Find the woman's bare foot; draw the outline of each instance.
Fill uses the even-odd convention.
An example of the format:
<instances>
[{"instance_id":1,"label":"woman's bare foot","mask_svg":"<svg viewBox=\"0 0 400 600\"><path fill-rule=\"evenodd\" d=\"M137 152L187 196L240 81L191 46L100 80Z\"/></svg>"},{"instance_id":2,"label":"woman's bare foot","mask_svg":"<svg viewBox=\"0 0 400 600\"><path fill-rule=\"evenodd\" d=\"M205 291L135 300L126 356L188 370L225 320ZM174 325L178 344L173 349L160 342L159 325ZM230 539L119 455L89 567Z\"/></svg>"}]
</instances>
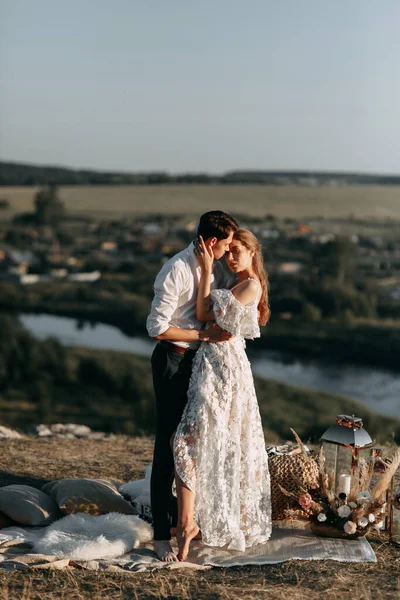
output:
<instances>
[{"instance_id":1,"label":"woman's bare foot","mask_svg":"<svg viewBox=\"0 0 400 600\"><path fill-rule=\"evenodd\" d=\"M177 528L175 527L171 527L170 530L171 536L173 537L177 537ZM195 541L202 540L202 536L201 531L200 529L198 533L193 539Z\"/></svg>"},{"instance_id":2,"label":"woman's bare foot","mask_svg":"<svg viewBox=\"0 0 400 600\"><path fill-rule=\"evenodd\" d=\"M189 525L177 528L178 555L177 556L179 561L184 561L189 553L190 542L198 536L200 532L199 528L193 520Z\"/></svg>"},{"instance_id":3,"label":"woman's bare foot","mask_svg":"<svg viewBox=\"0 0 400 600\"><path fill-rule=\"evenodd\" d=\"M175 562L179 560L176 555L173 551L169 540L154 540L154 548L157 555L160 560L164 562Z\"/></svg>"}]
</instances>

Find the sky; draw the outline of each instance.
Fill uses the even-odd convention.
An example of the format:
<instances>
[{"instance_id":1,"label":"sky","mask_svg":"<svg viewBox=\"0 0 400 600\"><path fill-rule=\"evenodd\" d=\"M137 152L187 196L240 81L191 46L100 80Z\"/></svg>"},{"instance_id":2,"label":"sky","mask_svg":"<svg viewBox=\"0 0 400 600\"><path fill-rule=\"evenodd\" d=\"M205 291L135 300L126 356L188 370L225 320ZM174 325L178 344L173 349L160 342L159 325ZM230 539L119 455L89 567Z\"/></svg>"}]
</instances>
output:
<instances>
[{"instance_id":1,"label":"sky","mask_svg":"<svg viewBox=\"0 0 400 600\"><path fill-rule=\"evenodd\" d=\"M400 35L400 2L396 0L337 0L333 1L305 0L67 0L2 0L0 7L0 159L83 168L130 171L164 170L173 173L192 171L219 173L236 169L301 169L357 171L400 174Z\"/></svg>"}]
</instances>

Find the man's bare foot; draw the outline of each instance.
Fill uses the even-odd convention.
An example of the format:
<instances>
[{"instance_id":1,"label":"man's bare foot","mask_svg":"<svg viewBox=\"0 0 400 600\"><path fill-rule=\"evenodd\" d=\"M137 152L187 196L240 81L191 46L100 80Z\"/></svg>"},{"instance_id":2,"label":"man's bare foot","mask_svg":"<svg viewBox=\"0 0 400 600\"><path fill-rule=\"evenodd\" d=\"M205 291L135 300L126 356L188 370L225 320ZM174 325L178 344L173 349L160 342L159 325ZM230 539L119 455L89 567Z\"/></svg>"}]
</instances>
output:
<instances>
[{"instance_id":1,"label":"man's bare foot","mask_svg":"<svg viewBox=\"0 0 400 600\"><path fill-rule=\"evenodd\" d=\"M196 523L193 521L192 523L186 526L177 528L178 555L177 556L179 561L184 561L188 555L189 551L190 542L198 536L200 531Z\"/></svg>"},{"instance_id":2,"label":"man's bare foot","mask_svg":"<svg viewBox=\"0 0 400 600\"><path fill-rule=\"evenodd\" d=\"M176 555L173 551L169 540L154 540L154 548L157 555L160 560L164 562L175 562L179 560Z\"/></svg>"}]
</instances>

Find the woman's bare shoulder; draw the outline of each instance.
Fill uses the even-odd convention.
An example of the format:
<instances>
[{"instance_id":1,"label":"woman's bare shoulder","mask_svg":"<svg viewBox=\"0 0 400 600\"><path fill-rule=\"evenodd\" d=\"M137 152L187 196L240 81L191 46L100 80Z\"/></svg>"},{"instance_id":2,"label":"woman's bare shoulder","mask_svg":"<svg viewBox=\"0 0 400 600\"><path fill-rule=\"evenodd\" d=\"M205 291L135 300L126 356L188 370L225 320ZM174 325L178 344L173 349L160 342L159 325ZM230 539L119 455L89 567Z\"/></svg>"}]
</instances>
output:
<instances>
[{"instance_id":1,"label":"woman's bare shoulder","mask_svg":"<svg viewBox=\"0 0 400 600\"><path fill-rule=\"evenodd\" d=\"M232 292L235 297L241 304L245 305L249 304L254 301L257 297L259 293L260 288L260 284L254 279L248 279L238 284L233 288L232 287Z\"/></svg>"}]
</instances>

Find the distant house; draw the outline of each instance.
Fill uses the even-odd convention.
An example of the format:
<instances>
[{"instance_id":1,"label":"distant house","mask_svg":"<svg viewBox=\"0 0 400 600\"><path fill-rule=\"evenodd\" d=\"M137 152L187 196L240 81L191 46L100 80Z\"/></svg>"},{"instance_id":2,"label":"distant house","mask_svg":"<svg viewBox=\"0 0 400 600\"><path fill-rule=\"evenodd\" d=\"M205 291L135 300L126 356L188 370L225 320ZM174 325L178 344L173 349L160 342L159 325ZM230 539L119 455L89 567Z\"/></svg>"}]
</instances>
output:
<instances>
[{"instance_id":1,"label":"distant house","mask_svg":"<svg viewBox=\"0 0 400 600\"><path fill-rule=\"evenodd\" d=\"M301 235L305 235L310 233L311 231L310 225L301 223L301 224L298 225L298 233Z\"/></svg>"},{"instance_id":2,"label":"distant house","mask_svg":"<svg viewBox=\"0 0 400 600\"><path fill-rule=\"evenodd\" d=\"M69 281L82 282L93 282L98 280L101 276L101 272L99 271L92 271L94 272L80 273L72 273L67 276L67 280Z\"/></svg>"},{"instance_id":3,"label":"distant house","mask_svg":"<svg viewBox=\"0 0 400 600\"><path fill-rule=\"evenodd\" d=\"M55 279L63 279L67 277L69 272L68 271L66 268L54 268L56 269L52 269L50 272L51 277Z\"/></svg>"},{"instance_id":4,"label":"distant house","mask_svg":"<svg viewBox=\"0 0 400 600\"><path fill-rule=\"evenodd\" d=\"M10 250L7 254L10 260L14 265L18 265L22 263L29 265L34 265L39 263L39 260L35 253L29 250Z\"/></svg>"},{"instance_id":5,"label":"distant house","mask_svg":"<svg viewBox=\"0 0 400 600\"><path fill-rule=\"evenodd\" d=\"M301 186L314 187L318 186L320 184L319 183L317 179L313 177L299 177L296 181L297 184Z\"/></svg>"},{"instance_id":6,"label":"distant house","mask_svg":"<svg viewBox=\"0 0 400 600\"><path fill-rule=\"evenodd\" d=\"M321 244L325 244L332 241L336 239L336 238L335 234L331 233L327 233L317 236L317 241Z\"/></svg>"},{"instance_id":7,"label":"distant house","mask_svg":"<svg viewBox=\"0 0 400 600\"><path fill-rule=\"evenodd\" d=\"M264 239L276 239L278 238L280 234L278 230L276 229L265 228L260 231L260 236Z\"/></svg>"},{"instance_id":8,"label":"distant house","mask_svg":"<svg viewBox=\"0 0 400 600\"><path fill-rule=\"evenodd\" d=\"M114 241L103 241L100 246L101 248L101 250L108 252L115 252L118 248L118 246L116 242Z\"/></svg>"},{"instance_id":9,"label":"distant house","mask_svg":"<svg viewBox=\"0 0 400 600\"><path fill-rule=\"evenodd\" d=\"M152 222L148 222L150 223L145 223L142 228L142 233L145 235L159 235L163 234L163 229L158 223Z\"/></svg>"},{"instance_id":10,"label":"distant house","mask_svg":"<svg viewBox=\"0 0 400 600\"><path fill-rule=\"evenodd\" d=\"M291 275L295 275L299 273L303 268L303 264L296 262L285 262L283 263L279 263L276 268L278 273L283 274Z\"/></svg>"}]
</instances>

